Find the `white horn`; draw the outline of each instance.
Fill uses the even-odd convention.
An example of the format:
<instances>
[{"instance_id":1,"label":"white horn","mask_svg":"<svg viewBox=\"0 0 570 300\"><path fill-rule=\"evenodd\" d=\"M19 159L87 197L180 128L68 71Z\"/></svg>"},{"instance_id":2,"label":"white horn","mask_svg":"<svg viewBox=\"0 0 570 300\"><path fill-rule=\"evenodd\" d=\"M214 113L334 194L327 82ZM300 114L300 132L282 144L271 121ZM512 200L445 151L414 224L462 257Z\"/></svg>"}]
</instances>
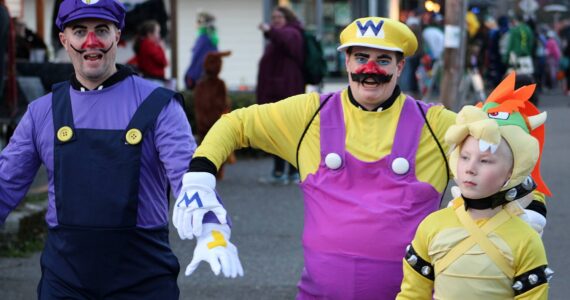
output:
<instances>
[{"instance_id":1,"label":"white horn","mask_svg":"<svg viewBox=\"0 0 570 300\"><path fill-rule=\"evenodd\" d=\"M534 116L530 116L528 117L529 125L531 126L531 130L533 130L540 126L544 124L547 118L547 112L543 112L539 114Z\"/></svg>"}]
</instances>

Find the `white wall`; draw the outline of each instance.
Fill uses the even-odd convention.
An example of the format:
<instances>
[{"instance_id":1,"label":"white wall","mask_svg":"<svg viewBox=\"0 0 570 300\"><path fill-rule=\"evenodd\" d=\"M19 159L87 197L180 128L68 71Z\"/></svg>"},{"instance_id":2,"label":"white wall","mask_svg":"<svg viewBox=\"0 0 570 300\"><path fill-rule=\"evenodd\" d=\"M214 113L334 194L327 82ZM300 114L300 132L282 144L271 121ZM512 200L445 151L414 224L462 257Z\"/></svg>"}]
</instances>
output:
<instances>
[{"instance_id":1,"label":"white wall","mask_svg":"<svg viewBox=\"0 0 570 300\"><path fill-rule=\"evenodd\" d=\"M43 34L44 40L47 45L49 49L53 49L51 42L51 32L52 26L55 26L52 21L53 13L54 0L44 0L44 10L43 15L45 24L44 25L44 30ZM23 20L27 27L33 31L37 32L36 4L36 0L22 0L22 14Z\"/></svg>"},{"instance_id":2,"label":"white wall","mask_svg":"<svg viewBox=\"0 0 570 300\"><path fill-rule=\"evenodd\" d=\"M224 79L229 89L238 89L242 84L250 88L255 88L257 79L258 63L263 51L264 43L262 35L257 26L262 22L263 14L263 0L178 0L177 14L178 20L178 88L184 87L183 78L191 59L190 55L196 36L196 16L199 11L206 11L216 16L216 26L218 30L220 50L232 50L232 55L224 59L222 71L220 77ZM24 20L29 28L36 32L35 0L23 0L23 14ZM52 19L54 0L44 0L45 41L51 48L50 32L53 25ZM133 55L130 43L124 48L118 49L117 60L121 64ZM58 53L57 61L68 61L66 53ZM165 4L169 11L169 0L164 0ZM170 58L171 49L167 49L167 57ZM169 78L170 69L166 69L166 73Z\"/></svg>"},{"instance_id":3,"label":"white wall","mask_svg":"<svg viewBox=\"0 0 570 300\"><path fill-rule=\"evenodd\" d=\"M21 16L22 12L22 8L21 1L19 0L7 0L4 2L7 7L11 17L17 17Z\"/></svg>"},{"instance_id":4,"label":"white wall","mask_svg":"<svg viewBox=\"0 0 570 300\"><path fill-rule=\"evenodd\" d=\"M196 36L196 16L199 11L206 11L216 16L216 26L218 30L219 40L218 49L223 50L231 50L233 55L224 58L222 72L220 76L226 83L229 89L237 89L241 84L252 88L256 87L258 63L263 51L263 37L258 28L259 23L263 20L263 0L242 0L238 1L226 0L184 0L178 2L178 59L179 87L183 86L183 77L189 65L191 52Z\"/></svg>"}]
</instances>

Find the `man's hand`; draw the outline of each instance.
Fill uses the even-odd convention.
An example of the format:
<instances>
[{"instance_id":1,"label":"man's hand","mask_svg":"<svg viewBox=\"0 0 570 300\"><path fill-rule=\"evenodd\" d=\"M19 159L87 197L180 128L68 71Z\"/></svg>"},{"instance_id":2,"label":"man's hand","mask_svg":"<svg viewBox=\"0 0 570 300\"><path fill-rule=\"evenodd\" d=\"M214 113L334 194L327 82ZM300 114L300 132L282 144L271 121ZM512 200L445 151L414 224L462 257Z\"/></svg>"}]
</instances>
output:
<instances>
[{"instance_id":1,"label":"man's hand","mask_svg":"<svg viewBox=\"0 0 570 300\"><path fill-rule=\"evenodd\" d=\"M226 224L226 211L223 207L218 199L215 190L216 180L213 174L205 172L189 172L184 175L181 191L174 205L173 216L173 224L177 230L181 239L191 239L195 236L200 236L202 232L202 224L204 216L207 212L212 211L216 216L218 220L221 224Z\"/></svg>"},{"instance_id":2,"label":"man's hand","mask_svg":"<svg viewBox=\"0 0 570 300\"><path fill-rule=\"evenodd\" d=\"M231 230L227 224L221 225L207 222L204 226L204 234L197 238L197 244L193 255L193 259L187 267L185 273L186 276L190 276L197 268L201 261L205 261L209 263L212 271L215 275L219 275L221 269L225 277L236 278L238 275L243 276L244 271L238 256L237 248L229 241L231 234Z\"/></svg>"},{"instance_id":3,"label":"man's hand","mask_svg":"<svg viewBox=\"0 0 570 300\"><path fill-rule=\"evenodd\" d=\"M260 23L262 24L259 24L258 28L263 32L268 32L270 30L271 26L265 23Z\"/></svg>"}]
</instances>

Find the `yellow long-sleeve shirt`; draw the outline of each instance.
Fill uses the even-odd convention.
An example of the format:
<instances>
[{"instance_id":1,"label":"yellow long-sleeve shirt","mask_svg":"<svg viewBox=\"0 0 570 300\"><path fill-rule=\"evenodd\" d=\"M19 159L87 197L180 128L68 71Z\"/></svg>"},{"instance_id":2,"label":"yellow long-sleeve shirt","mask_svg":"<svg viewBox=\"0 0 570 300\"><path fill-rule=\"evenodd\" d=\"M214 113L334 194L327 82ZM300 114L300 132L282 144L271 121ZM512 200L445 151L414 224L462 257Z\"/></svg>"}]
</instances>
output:
<instances>
[{"instance_id":1,"label":"yellow long-sleeve shirt","mask_svg":"<svg viewBox=\"0 0 570 300\"><path fill-rule=\"evenodd\" d=\"M276 103L265 105L255 105L234 111L225 115L212 128L200 146L196 151L194 157L205 157L219 167L233 150L245 147L254 147L269 153L276 154L296 166L296 152L298 143L305 128L320 105L318 93L311 93L294 96ZM369 162L376 161L390 153L405 97L402 93L396 100L393 105L382 111L365 111L350 103L346 88L341 95L346 131L346 150L360 160ZM421 181L429 183L441 192L446 184L445 163L438 147L428 128L424 125L416 157L416 177ZM299 155L299 167L302 180L317 171L320 161L320 119L318 114L313 121L302 142ZM426 113L426 117L446 154L448 149L443 140L447 128L455 122L455 113L440 106L433 106Z\"/></svg>"},{"instance_id":2,"label":"yellow long-sleeve shirt","mask_svg":"<svg viewBox=\"0 0 570 300\"><path fill-rule=\"evenodd\" d=\"M302 133L320 104L318 93L311 93L294 96L275 103L263 105L254 105L225 114L212 128L196 152L193 157L205 157L212 161L218 169L232 151L246 147L253 147L280 156L300 169L301 179L317 171L320 161L320 117L316 116L304 138L299 151L299 166L296 165L296 150ZM342 91L341 98L346 129L346 146L348 151L358 159L369 162L377 160L390 153L403 104L406 97L402 92L391 107L382 111L365 111L350 103L347 89ZM416 157L416 176L420 181L429 183L441 192L447 183L447 175L441 171L445 166L442 155L428 128L424 125ZM433 106L426 113L426 118L447 155L449 147L442 141L448 127L454 124L456 114L440 106ZM534 199L545 203L544 194L534 191Z\"/></svg>"}]
</instances>

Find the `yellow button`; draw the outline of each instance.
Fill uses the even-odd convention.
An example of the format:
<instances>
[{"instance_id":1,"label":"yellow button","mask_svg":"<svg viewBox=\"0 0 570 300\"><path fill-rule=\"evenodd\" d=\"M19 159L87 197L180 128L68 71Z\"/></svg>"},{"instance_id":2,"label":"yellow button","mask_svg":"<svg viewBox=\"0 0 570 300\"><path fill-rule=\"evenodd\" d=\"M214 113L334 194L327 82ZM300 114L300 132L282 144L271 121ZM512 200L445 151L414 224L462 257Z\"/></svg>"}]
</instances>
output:
<instances>
[{"instance_id":1,"label":"yellow button","mask_svg":"<svg viewBox=\"0 0 570 300\"><path fill-rule=\"evenodd\" d=\"M58 140L59 140L62 142L66 142L70 140L73 136L73 130L68 126L63 126L58 130L57 135Z\"/></svg>"},{"instance_id":2,"label":"yellow button","mask_svg":"<svg viewBox=\"0 0 570 300\"><path fill-rule=\"evenodd\" d=\"M126 134L126 140L128 144L134 145L139 144L142 139L142 134L139 129L134 128L132 129L130 129Z\"/></svg>"}]
</instances>

